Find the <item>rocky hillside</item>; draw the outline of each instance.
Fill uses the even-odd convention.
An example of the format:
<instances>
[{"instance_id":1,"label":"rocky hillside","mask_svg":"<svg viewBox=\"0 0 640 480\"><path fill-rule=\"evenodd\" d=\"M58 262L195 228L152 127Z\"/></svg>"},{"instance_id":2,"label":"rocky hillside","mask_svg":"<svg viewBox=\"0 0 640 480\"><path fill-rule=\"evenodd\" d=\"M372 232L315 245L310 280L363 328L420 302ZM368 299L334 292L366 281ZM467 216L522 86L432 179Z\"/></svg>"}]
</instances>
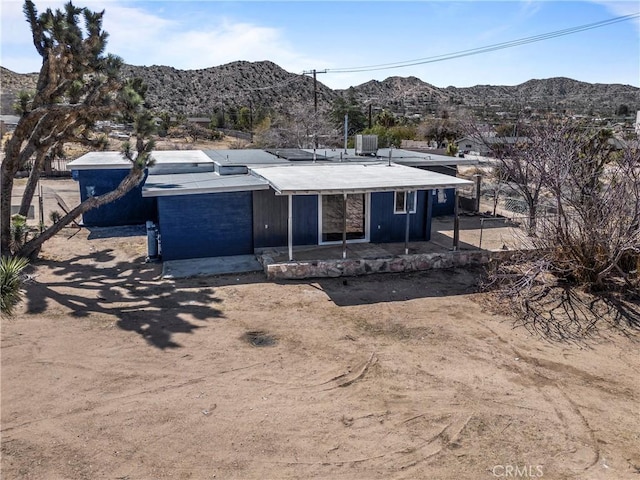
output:
<instances>
[{"instance_id":1,"label":"rocky hillside","mask_svg":"<svg viewBox=\"0 0 640 480\"><path fill-rule=\"evenodd\" d=\"M439 105L448 104L449 96L446 91L423 81L415 77L402 77L394 76L382 81L373 80L349 89L340 91L342 95L349 97L353 96L357 101L363 104L371 104L377 109L386 109L396 113L407 115L414 114L421 114L437 110Z\"/></svg>"},{"instance_id":2,"label":"rocky hillside","mask_svg":"<svg viewBox=\"0 0 640 480\"><path fill-rule=\"evenodd\" d=\"M439 88L414 77L395 77L380 81L371 81L347 90L332 90L318 81L318 110L327 111L338 96L352 97L362 105L371 104L377 109L383 108L404 116L437 114L443 110L467 109L475 112L498 111L511 111L528 107L538 111L552 111L611 116L620 105L626 105L631 113L640 109L640 89L628 85L614 84L592 84L565 78L531 80L517 86L498 86L482 85L466 88L449 87ZM272 62L250 62L241 61L215 67L197 70L181 70L164 66L145 67L126 65L123 73L129 77L141 77L149 86L147 97L150 105L156 110L191 116L210 116L221 108L248 106L265 111L272 110L286 112L298 107L308 108L313 105L313 79L309 76L289 73ZM36 74L21 75L2 68L2 113L11 113L11 104L20 89L34 89Z\"/></svg>"},{"instance_id":3,"label":"rocky hillside","mask_svg":"<svg viewBox=\"0 0 640 480\"><path fill-rule=\"evenodd\" d=\"M557 77L543 80L537 79L531 80L516 86L493 86L487 85L464 88L447 87L445 90L454 96L454 102L459 102L470 106L486 104L499 104L507 106L517 106L544 109L567 110L577 113L592 113L611 116L618 106L623 104L628 106L630 111L640 110L640 89L628 85L616 84L594 84L582 82L563 77Z\"/></svg>"},{"instance_id":4,"label":"rocky hillside","mask_svg":"<svg viewBox=\"0 0 640 480\"><path fill-rule=\"evenodd\" d=\"M284 111L293 106L313 103L313 79L308 76L303 76L290 73L271 62L253 62L239 61L217 67L197 70L180 70L170 67L160 66L142 67L126 65L124 69L124 75L142 78L149 86L147 97L149 104L159 110L182 113L189 116L209 116L223 105L243 106ZM318 82L318 99L319 107L330 105L339 94Z\"/></svg>"},{"instance_id":5,"label":"rocky hillside","mask_svg":"<svg viewBox=\"0 0 640 480\"><path fill-rule=\"evenodd\" d=\"M38 74L34 73L26 74L19 74L0 66L0 84L1 88L0 93L0 112L4 115L10 115L14 114L13 105L19 92L24 90L29 91L34 91L37 83Z\"/></svg>"}]
</instances>

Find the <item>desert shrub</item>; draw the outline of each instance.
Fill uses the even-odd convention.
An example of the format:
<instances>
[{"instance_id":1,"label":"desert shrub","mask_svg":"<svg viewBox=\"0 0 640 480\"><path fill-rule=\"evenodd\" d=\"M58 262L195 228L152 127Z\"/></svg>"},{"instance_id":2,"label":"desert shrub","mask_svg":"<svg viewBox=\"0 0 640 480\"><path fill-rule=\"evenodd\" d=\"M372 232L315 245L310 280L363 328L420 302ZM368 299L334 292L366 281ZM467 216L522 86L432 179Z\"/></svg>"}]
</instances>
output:
<instances>
[{"instance_id":1,"label":"desert shrub","mask_svg":"<svg viewBox=\"0 0 640 480\"><path fill-rule=\"evenodd\" d=\"M18 257L2 257L0 260L0 313L4 315L11 316L15 308L22 299L22 280L21 273L27 267L28 263L26 259Z\"/></svg>"}]
</instances>

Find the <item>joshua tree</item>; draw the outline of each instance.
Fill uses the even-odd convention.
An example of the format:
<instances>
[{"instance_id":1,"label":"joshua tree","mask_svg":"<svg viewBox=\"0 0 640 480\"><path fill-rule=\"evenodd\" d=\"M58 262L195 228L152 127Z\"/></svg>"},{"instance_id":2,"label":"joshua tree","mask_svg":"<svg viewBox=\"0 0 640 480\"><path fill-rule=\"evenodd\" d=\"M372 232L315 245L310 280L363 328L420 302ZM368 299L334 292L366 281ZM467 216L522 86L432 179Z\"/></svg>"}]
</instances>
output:
<instances>
[{"instance_id":1,"label":"joshua tree","mask_svg":"<svg viewBox=\"0 0 640 480\"><path fill-rule=\"evenodd\" d=\"M104 53L108 34L101 29L104 12L95 13L86 8L75 7L70 1L62 10L47 10L39 15L32 0L25 0L24 12L30 26L35 47L42 58L42 65L33 98L21 97L21 117L12 137L6 144L5 156L0 169L0 248L4 254L12 253L27 256L37 255L42 243L85 211L121 197L142 180L152 146L138 137L138 154L133 162L133 153L128 147L124 155L132 161L131 172L114 191L102 196L88 199L36 238L28 242L18 251L11 250L11 199L15 174L33 158L33 166L21 203L20 213L25 216L31 203L38 179L44 167L47 156L68 142L77 142L96 148L104 147L106 139L93 134L92 127L96 121L110 119L116 114L133 118L138 115L143 104L144 86L139 80L125 80L120 77L121 58ZM139 117L139 133L149 130L149 116Z\"/></svg>"}]
</instances>

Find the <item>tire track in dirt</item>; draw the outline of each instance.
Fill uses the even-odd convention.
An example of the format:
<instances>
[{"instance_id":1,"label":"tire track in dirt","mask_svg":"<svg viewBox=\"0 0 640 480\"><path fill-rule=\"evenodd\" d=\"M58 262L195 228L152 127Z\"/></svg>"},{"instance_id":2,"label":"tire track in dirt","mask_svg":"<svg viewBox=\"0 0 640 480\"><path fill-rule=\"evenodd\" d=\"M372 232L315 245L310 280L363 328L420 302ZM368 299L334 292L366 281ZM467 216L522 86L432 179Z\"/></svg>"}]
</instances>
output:
<instances>
[{"instance_id":1,"label":"tire track in dirt","mask_svg":"<svg viewBox=\"0 0 640 480\"><path fill-rule=\"evenodd\" d=\"M593 381L605 382L602 378L587 373L568 365L564 365L553 362L524 355L509 342L488 326L484 325L495 337L511 351L515 358L523 362L519 365L510 367L521 376L532 380L534 387L545 401L552 407L555 414L564 427L565 437L567 444L567 451L579 457L574 461L576 468L587 471L599 462L601 454L597 436L577 404L556 381L541 372L542 369L555 372L559 370L572 374L583 380L587 377ZM569 446L572 441L583 444L587 449L591 450L591 455L582 454ZM552 396L544 391L543 387L551 387L557 394ZM530 371L526 369L523 365L527 366ZM565 402L559 401L559 397ZM586 437L586 441L580 438ZM587 456L591 459L582 458Z\"/></svg>"}]
</instances>

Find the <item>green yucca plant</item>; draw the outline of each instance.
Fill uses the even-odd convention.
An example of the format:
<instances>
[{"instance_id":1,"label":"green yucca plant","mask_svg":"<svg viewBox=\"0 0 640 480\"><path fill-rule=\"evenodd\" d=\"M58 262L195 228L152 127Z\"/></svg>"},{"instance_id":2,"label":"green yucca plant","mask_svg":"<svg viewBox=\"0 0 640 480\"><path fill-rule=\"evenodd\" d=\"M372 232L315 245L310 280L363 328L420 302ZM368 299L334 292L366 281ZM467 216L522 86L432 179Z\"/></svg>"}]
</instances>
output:
<instances>
[{"instance_id":1,"label":"green yucca plant","mask_svg":"<svg viewBox=\"0 0 640 480\"><path fill-rule=\"evenodd\" d=\"M11 216L11 235L12 251L15 252L23 246L27 239L29 232L29 228L27 224L27 217L19 214L15 214Z\"/></svg>"},{"instance_id":2,"label":"green yucca plant","mask_svg":"<svg viewBox=\"0 0 640 480\"><path fill-rule=\"evenodd\" d=\"M21 272L26 268L29 263L27 259L18 257L2 257L0 260L0 312L2 315L11 316L15 307L22 299L22 283Z\"/></svg>"}]
</instances>

